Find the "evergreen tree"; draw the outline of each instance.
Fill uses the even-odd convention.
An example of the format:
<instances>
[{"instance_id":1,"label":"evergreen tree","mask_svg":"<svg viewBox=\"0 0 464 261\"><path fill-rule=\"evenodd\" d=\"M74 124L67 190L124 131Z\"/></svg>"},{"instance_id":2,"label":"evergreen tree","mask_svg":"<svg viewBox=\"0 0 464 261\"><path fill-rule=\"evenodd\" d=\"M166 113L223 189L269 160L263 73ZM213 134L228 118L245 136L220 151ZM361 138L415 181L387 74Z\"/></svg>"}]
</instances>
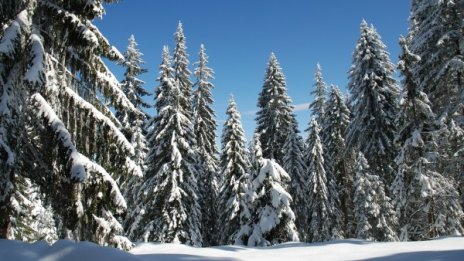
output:
<instances>
[{"instance_id":1,"label":"evergreen tree","mask_svg":"<svg viewBox=\"0 0 464 261\"><path fill-rule=\"evenodd\" d=\"M301 240L306 240L308 228L307 221L307 215L309 211L307 207L307 196L309 193L306 185L308 184L308 179L304 157L305 148L304 147L304 143L301 137L297 133L293 132L288 136L283 149L286 153L284 156L284 163L283 168L287 170L291 178L291 182L289 187L289 191L293 199L292 209L295 211L295 223Z\"/></svg>"},{"instance_id":2,"label":"evergreen tree","mask_svg":"<svg viewBox=\"0 0 464 261\"><path fill-rule=\"evenodd\" d=\"M129 42L126 52L124 53L126 72L125 70L124 79L121 84L123 92L124 92L129 100L137 110L138 114L129 113L126 111L121 111L116 113L116 118L120 121L122 126L121 130L126 137L131 143L134 148L135 154L133 158L134 162L144 171L144 163L147 150L145 134L144 133L144 124L147 119L147 115L143 112L143 108L150 108L150 105L143 100L143 97L150 94L142 86L146 83L138 78L141 74L146 73L148 70L141 67L144 62L142 59L142 54L138 48L134 35L130 35ZM123 194L129 204L129 208L133 206L134 199L133 197L135 193L133 193L137 188L141 180L142 179L136 176L131 178L124 178L120 181Z\"/></svg>"},{"instance_id":3,"label":"evergreen tree","mask_svg":"<svg viewBox=\"0 0 464 261\"><path fill-rule=\"evenodd\" d=\"M201 227L201 214L198 202L197 183L196 153L190 145L194 143L193 125L186 115L181 103L183 94L179 87L179 82L174 79L170 65L170 59L167 47L163 51L162 63L160 69L159 85L157 89L156 103L155 107L158 108L153 130L148 134L149 146L149 152L147 156L147 168L144 181L137 195L137 206L129 218L129 236L136 240L181 243L197 246L202 246Z\"/></svg>"},{"instance_id":4,"label":"evergreen tree","mask_svg":"<svg viewBox=\"0 0 464 261\"><path fill-rule=\"evenodd\" d=\"M240 118L240 114L237 109L234 99L231 97L226 113L228 117L224 125L222 136L222 151L220 163L221 171L221 175L223 180L219 195L219 208L220 212L217 226L221 228L218 237L219 244L243 244L237 236L242 226L246 224L251 216L251 207L250 203L252 199L249 195L251 188L251 183L249 173L250 164L246 156L245 147L245 137Z\"/></svg>"},{"instance_id":5,"label":"evergreen tree","mask_svg":"<svg viewBox=\"0 0 464 261\"><path fill-rule=\"evenodd\" d=\"M351 105L353 116L351 123L348 128L346 141L348 149L352 147L366 155L368 161L371 165L374 172L378 174L384 182L391 184L394 177L393 160L396 154L396 152L393 141L396 131L394 121L397 114L397 103L399 92L395 79L393 78L394 70L394 66L389 59L389 55L375 28L364 21L361 24L361 35L356 46L353 56L353 64L349 74L349 85L348 87L351 92Z\"/></svg>"},{"instance_id":6,"label":"evergreen tree","mask_svg":"<svg viewBox=\"0 0 464 261\"><path fill-rule=\"evenodd\" d=\"M335 221L338 232L345 231L346 236L350 236L353 230L353 226L352 222L353 218L352 214L353 176L350 167L353 163L350 157L345 156L346 145L345 138L346 131L350 122L350 111L346 104L343 96L337 86L332 86L330 92L326 107L326 111L324 121L322 126L325 134L322 136L322 140L325 158L324 165L327 174L328 180L333 180L334 185L329 186L329 195L334 198L335 208L336 212L341 212L336 214Z\"/></svg>"},{"instance_id":7,"label":"evergreen tree","mask_svg":"<svg viewBox=\"0 0 464 261\"><path fill-rule=\"evenodd\" d=\"M214 86L210 81L213 77L213 70L207 67L208 61L204 46L200 45L199 60L196 64L195 76L197 77L196 90L194 94L194 132L196 139L197 148L201 164L198 181L200 204L202 211L202 225L203 231L202 235L205 246L215 245L216 224L217 220L216 214L217 206L218 182L217 184L218 166L217 157L218 151L215 143L216 137L216 129L217 125L215 119L215 114L212 105L213 101L211 91Z\"/></svg>"},{"instance_id":8,"label":"evergreen tree","mask_svg":"<svg viewBox=\"0 0 464 261\"><path fill-rule=\"evenodd\" d=\"M395 230L397 221L393 207L390 202L390 198L386 195L384 184L377 175L371 174L371 170L363 154L358 152L355 167L355 177L354 184L355 188L354 197L354 215L356 226L356 237L362 239L381 241L395 241L398 239Z\"/></svg>"},{"instance_id":9,"label":"evergreen tree","mask_svg":"<svg viewBox=\"0 0 464 261\"><path fill-rule=\"evenodd\" d=\"M435 121L435 116L432 111L430 102L426 94L419 89L413 77L412 69L415 63L421 61L419 57L410 52L407 39L401 38L402 53L400 57L399 69L401 70L403 77L404 92L401 103L401 109L398 121L399 129L397 141L401 149L396 161L398 165L398 172L392 186L392 191L394 196L393 201L400 218L401 233L400 238L404 240L418 240L429 239L445 235L463 234L463 228L460 221L464 215L460 206L458 192L455 187L454 180L438 172L436 162L440 156L437 152L437 141L441 133L440 128Z\"/></svg>"},{"instance_id":10,"label":"evergreen tree","mask_svg":"<svg viewBox=\"0 0 464 261\"><path fill-rule=\"evenodd\" d=\"M192 114L192 83L190 80L191 73L188 68L189 64L188 55L186 51L186 38L183 31L183 27L181 22L179 21L177 29L174 35L175 43L175 47L173 53L173 59L174 79L178 84L182 94L182 98L180 101L182 108L185 112L187 117L191 120Z\"/></svg>"},{"instance_id":11,"label":"evergreen tree","mask_svg":"<svg viewBox=\"0 0 464 261\"><path fill-rule=\"evenodd\" d=\"M290 177L282 167L273 160L263 158L259 137L254 137L254 148L256 160L261 168L252 182L253 199L252 203L253 209L249 222L240 230L238 239L242 239L241 243L247 242L247 246L264 246L291 241L299 241L299 239L294 222L295 216L290 206L292 199L290 195L286 190L287 184L291 181Z\"/></svg>"},{"instance_id":12,"label":"evergreen tree","mask_svg":"<svg viewBox=\"0 0 464 261\"><path fill-rule=\"evenodd\" d=\"M313 118L310 125L310 132L308 138L308 146L306 154L306 164L308 169L309 177L307 184L309 193L308 200L308 222L309 228L308 233L308 242L316 242L327 241L332 238L332 231L333 223L331 218L333 217L334 211L333 205L330 199L326 174L324 167L324 162L322 144L319 136L320 130L317 121Z\"/></svg>"},{"instance_id":13,"label":"evergreen tree","mask_svg":"<svg viewBox=\"0 0 464 261\"><path fill-rule=\"evenodd\" d=\"M313 116L319 124L322 124L325 113L326 107L326 84L323 79L322 72L322 70L320 65L318 62L315 76L315 80L314 89L311 93L314 97L314 101L309 105L309 108Z\"/></svg>"},{"instance_id":14,"label":"evergreen tree","mask_svg":"<svg viewBox=\"0 0 464 261\"><path fill-rule=\"evenodd\" d=\"M291 100L287 93L287 89L285 77L274 53L272 53L269 59L265 75L263 86L258 98L258 104L259 109L256 120L257 124L255 132L260 134L260 141L263 147L263 157L273 159L279 164L283 164L283 159L284 153L282 149L287 137L291 132L295 132L297 127L295 116L292 109Z\"/></svg>"},{"instance_id":15,"label":"evergreen tree","mask_svg":"<svg viewBox=\"0 0 464 261\"><path fill-rule=\"evenodd\" d=\"M439 172L448 177L453 178L459 183L464 183L462 172L464 165L464 156L461 145L463 140L462 134L464 127L464 123L462 119L464 114L464 90L462 86L464 81L463 56L463 47L464 38L462 28L462 21L464 17L464 0L427 1L412 0L409 36L411 40L410 46L411 52L419 56L421 60L414 64L410 70L417 82L418 88L426 94L430 100L431 109L436 115L437 120L445 124L448 130L442 133L437 145L441 157L438 162L439 166ZM461 185L461 197L464 197L463 185Z\"/></svg>"},{"instance_id":16,"label":"evergreen tree","mask_svg":"<svg viewBox=\"0 0 464 261\"><path fill-rule=\"evenodd\" d=\"M37 1L20 1L7 7L8 15L2 18L2 37L0 43L0 87L0 102L1 106L0 129L1 180L0 237L6 237L13 228L11 224L11 198L15 190L20 189L15 179L29 178L41 188L61 225L58 232L60 238L70 238L76 240L87 240L128 249L133 244L120 235L122 228L115 218L126 210L126 203L120 192L116 180L129 174L141 175L141 171L130 158L134 156L134 148L119 130L118 123L111 108L138 113L121 90L119 83L103 62L103 58L115 61L123 61L122 55L111 45L92 23L93 18L104 15L103 2L109 3L114 1ZM2 2L0 10L10 3ZM56 190L66 192L57 194ZM105 99L105 104L99 99Z\"/></svg>"}]
</instances>

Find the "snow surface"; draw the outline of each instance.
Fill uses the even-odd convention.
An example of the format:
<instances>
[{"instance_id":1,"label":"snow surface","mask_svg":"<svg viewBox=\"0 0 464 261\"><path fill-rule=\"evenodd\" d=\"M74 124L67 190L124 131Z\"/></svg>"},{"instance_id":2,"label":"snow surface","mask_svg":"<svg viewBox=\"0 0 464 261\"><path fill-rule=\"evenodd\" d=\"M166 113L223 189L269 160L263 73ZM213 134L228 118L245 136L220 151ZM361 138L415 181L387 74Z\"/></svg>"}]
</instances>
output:
<instances>
[{"instance_id":1,"label":"snow surface","mask_svg":"<svg viewBox=\"0 0 464 261\"><path fill-rule=\"evenodd\" d=\"M84 260L113 261L123 260L127 261L160 260L167 261L204 260L227 261L249 260L258 261L295 260L360 260L393 261L425 260L444 261L464 260L464 237L449 237L435 240L418 242L402 242L376 243L359 240L339 240L330 242L309 244L303 243L287 243L277 246L257 248L234 246L226 246L207 248L197 248L179 244L160 244L146 243L138 246L128 253L117 249L106 247L100 247L92 243L84 242L76 243L66 240L60 240L50 247L43 241L32 244L16 241L0 240L0 254L1 260L7 260L30 261L34 260L49 261L80 261Z\"/></svg>"}]
</instances>

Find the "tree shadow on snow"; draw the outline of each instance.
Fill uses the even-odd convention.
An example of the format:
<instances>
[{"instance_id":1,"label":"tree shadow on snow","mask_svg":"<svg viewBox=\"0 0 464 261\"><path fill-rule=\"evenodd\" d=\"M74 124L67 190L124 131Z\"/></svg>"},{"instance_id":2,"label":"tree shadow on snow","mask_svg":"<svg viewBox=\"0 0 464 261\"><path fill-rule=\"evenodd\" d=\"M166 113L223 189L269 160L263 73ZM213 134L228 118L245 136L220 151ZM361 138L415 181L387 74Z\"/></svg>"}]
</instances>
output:
<instances>
[{"instance_id":1,"label":"tree shadow on snow","mask_svg":"<svg viewBox=\"0 0 464 261\"><path fill-rule=\"evenodd\" d=\"M208 257L192 255L180 254L143 254L137 256L143 260L164 261L212 261L240 261L239 259L235 259L226 257Z\"/></svg>"},{"instance_id":2,"label":"tree shadow on snow","mask_svg":"<svg viewBox=\"0 0 464 261\"><path fill-rule=\"evenodd\" d=\"M446 251L427 251L413 252L396 254L388 256L357 260L360 261L409 261L413 260L430 261L460 261L464 260L464 250L450 250Z\"/></svg>"}]
</instances>

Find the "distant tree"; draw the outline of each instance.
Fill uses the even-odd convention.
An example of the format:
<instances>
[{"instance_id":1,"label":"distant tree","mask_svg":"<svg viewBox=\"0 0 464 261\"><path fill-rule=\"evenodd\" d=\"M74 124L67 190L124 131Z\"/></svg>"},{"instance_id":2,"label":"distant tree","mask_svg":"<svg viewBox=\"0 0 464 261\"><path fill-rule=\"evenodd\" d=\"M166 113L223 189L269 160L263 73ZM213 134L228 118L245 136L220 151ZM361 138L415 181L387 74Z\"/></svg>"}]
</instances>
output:
<instances>
[{"instance_id":1,"label":"distant tree","mask_svg":"<svg viewBox=\"0 0 464 261\"><path fill-rule=\"evenodd\" d=\"M186 38L184 34L183 27L182 23L179 21L177 29L174 35L175 43L175 47L173 53L173 64L174 74L173 74L175 82L177 82L182 93L182 98L180 101L182 108L185 112L187 117L191 120L193 113L192 103L193 95L192 83L190 77L192 73L188 68L189 64L188 55L186 51Z\"/></svg>"},{"instance_id":2,"label":"distant tree","mask_svg":"<svg viewBox=\"0 0 464 261\"><path fill-rule=\"evenodd\" d=\"M356 226L356 230L355 234L357 238L379 241L397 241L398 239L396 232L397 220L393 207L390 202L390 198L385 194L385 186L378 175L372 173L367 161L362 153L358 153L356 160L354 185L355 189L353 200L354 200L354 215Z\"/></svg>"},{"instance_id":3,"label":"distant tree","mask_svg":"<svg viewBox=\"0 0 464 261\"><path fill-rule=\"evenodd\" d=\"M314 97L314 101L309 105L309 108L312 114L312 117L314 117L320 126L322 124L326 109L326 88L327 90L326 84L323 79L322 72L322 70L320 65L318 62L315 77L314 90L310 93L315 96Z\"/></svg>"},{"instance_id":4,"label":"distant tree","mask_svg":"<svg viewBox=\"0 0 464 261\"><path fill-rule=\"evenodd\" d=\"M353 114L353 118L348 128L346 141L348 150L353 147L358 151L363 153L372 167L372 171L380 176L384 182L391 183L394 177L393 161L396 154L396 150L393 142L396 131L394 121L398 112L398 102L399 90L396 82L394 78L394 66L391 62L386 47L381 40L379 35L373 26L369 26L364 20L361 24L361 35L354 51L352 67L349 73L349 83L348 87L351 92L351 109Z\"/></svg>"},{"instance_id":5,"label":"distant tree","mask_svg":"<svg viewBox=\"0 0 464 261\"><path fill-rule=\"evenodd\" d=\"M219 244L242 244L241 239L237 237L242 227L246 225L251 216L251 207L252 198L250 194L251 186L251 182L249 172L250 164L245 152L245 134L242 125L239 112L233 97L231 98L226 112L228 117L224 125L222 136L222 152L220 161L222 181L219 192L219 216L217 225L219 231L217 236Z\"/></svg>"},{"instance_id":6,"label":"distant tree","mask_svg":"<svg viewBox=\"0 0 464 261\"><path fill-rule=\"evenodd\" d=\"M310 125L310 132L308 138L308 146L305 158L306 160L307 170L309 174L308 185L309 194L307 199L308 203L308 226L309 224L308 238L309 242L317 242L332 240L332 230L333 224L332 219L334 211L334 206L331 201L328 188L328 182L325 169L324 168L324 160L321 140L319 136L320 130L319 126L316 120L313 118Z\"/></svg>"},{"instance_id":7,"label":"distant tree","mask_svg":"<svg viewBox=\"0 0 464 261\"><path fill-rule=\"evenodd\" d=\"M340 233L344 232L345 236L350 236L353 225L352 201L353 189L353 174L350 167L354 164L351 155L345 156L346 145L345 134L350 122L350 110L346 104L343 96L337 86L332 86L330 91L329 98L326 104L326 110L324 120L322 126L323 131L322 140L325 160L324 165L327 175L328 181L332 180L332 186L329 182L329 195L334 198L333 200L335 211L335 216L334 218L336 230Z\"/></svg>"},{"instance_id":8,"label":"distant tree","mask_svg":"<svg viewBox=\"0 0 464 261\"><path fill-rule=\"evenodd\" d=\"M213 101L211 91L214 86L210 81L213 77L213 70L208 67L208 58L204 46L200 45L199 60L196 64L195 75L198 78L196 84L197 88L194 93L194 116L193 118L196 141L200 164L198 181L199 195L199 200L202 211L202 235L204 246L214 245L217 232L217 228L216 224L217 220L216 214L217 208L218 184L218 173L219 169L217 160L218 152L216 145L216 126L215 113L212 107Z\"/></svg>"},{"instance_id":9,"label":"distant tree","mask_svg":"<svg viewBox=\"0 0 464 261\"><path fill-rule=\"evenodd\" d=\"M197 172L196 151L189 145L194 143L193 125L189 120L182 106L183 94L180 90L178 83L173 77L168 48L164 47L163 53L155 107L159 109L154 121L154 127L148 135L149 151L147 158L147 168L144 181L137 194L137 206L129 217L129 223L128 234L133 240L181 243L197 246L202 246L201 227L201 211L198 203Z\"/></svg>"},{"instance_id":10,"label":"distant tree","mask_svg":"<svg viewBox=\"0 0 464 261\"><path fill-rule=\"evenodd\" d=\"M287 170L291 178L291 181L289 187L289 191L293 199L292 209L294 210L296 216L295 219L295 223L301 240L305 240L308 229L307 218L309 211L307 207L308 193L307 185L308 183L308 177L304 157L305 148L304 147L304 142L298 133L293 132L288 136L284 146L284 150L286 153L284 156L284 163L283 168Z\"/></svg>"},{"instance_id":11,"label":"distant tree","mask_svg":"<svg viewBox=\"0 0 464 261\"><path fill-rule=\"evenodd\" d=\"M258 110L256 119L257 125L255 132L259 134L264 158L274 159L277 163L282 164L284 155L283 147L288 135L296 130L297 126L295 117L291 104L291 100L287 92L285 77L274 53L271 53L265 74L263 86L258 98Z\"/></svg>"}]
</instances>

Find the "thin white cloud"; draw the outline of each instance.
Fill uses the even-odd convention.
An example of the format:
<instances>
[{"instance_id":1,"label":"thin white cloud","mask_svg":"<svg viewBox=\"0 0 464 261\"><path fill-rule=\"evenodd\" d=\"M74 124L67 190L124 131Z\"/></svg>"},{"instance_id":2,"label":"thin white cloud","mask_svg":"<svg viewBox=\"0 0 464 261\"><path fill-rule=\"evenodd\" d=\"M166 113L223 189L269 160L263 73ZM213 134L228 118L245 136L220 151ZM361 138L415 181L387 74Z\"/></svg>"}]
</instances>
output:
<instances>
[{"instance_id":1,"label":"thin white cloud","mask_svg":"<svg viewBox=\"0 0 464 261\"><path fill-rule=\"evenodd\" d=\"M257 110L253 110L249 111L245 111L243 114L243 115L248 116L254 116L257 112Z\"/></svg>"},{"instance_id":2,"label":"thin white cloud","mask_svg":"<svg viewBox=\"0 0 464 261\"><path fill-rule=\"evenodd\" d=\"M295 112L300 111L307 110L310 104L311 103L302 103L304 104L299 104L293 105L293 111Z\"/></svg>"}]
</instances>

